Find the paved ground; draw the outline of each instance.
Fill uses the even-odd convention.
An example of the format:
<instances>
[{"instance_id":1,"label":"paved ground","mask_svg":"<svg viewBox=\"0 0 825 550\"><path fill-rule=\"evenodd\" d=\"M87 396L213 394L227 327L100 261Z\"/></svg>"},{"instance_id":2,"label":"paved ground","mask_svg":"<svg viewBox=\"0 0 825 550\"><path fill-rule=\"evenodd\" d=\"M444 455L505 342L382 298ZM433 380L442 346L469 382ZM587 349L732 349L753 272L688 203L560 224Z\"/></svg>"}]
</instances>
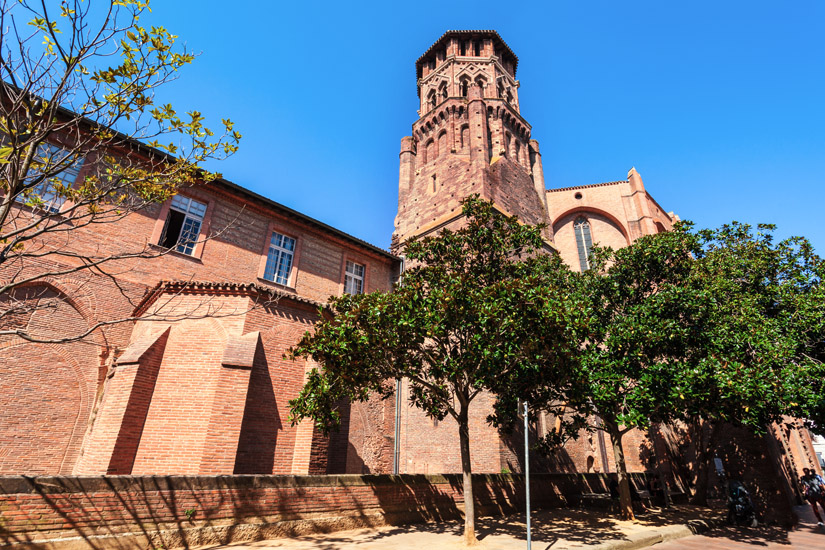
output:
<instances>
[{"instance_id":1,"label":"paved ground","mask_svg":"<svg viewBox=\"0 0 825 550\"><path fill-rule=\"evenodd\" d=\"M701 519L722 519L724 512L686 507L678 507L667 512L654 512L639 517L636 523L619 521L597 511L557 510L540 511L533 515L533 550L605 550L634 549L652 546L654 550L794 550L825 549L825 528L818 527L809 506L796 508L801 520L799 527L791 533L776 527L742 528L720 527L701 535L687 536L686 521ZM271 549L294 550L433 550L461 548L461 524L444 523L340 532L248 543L238 543L212 549L233 550L266 550ZM506 518L481 518L477 528L481 550L523 550L526 546L524 517L513 516Z\"/></svg>"},{"instance_id":2,"label":"paved ground","mask_svg":"<svg viewBox=\"0 0 825 550\"><path fill-rule=\"evenodd\" d=\"M667 512L652 512L638 517L638 522L622 522L610 517L606 513L592 510L584 512L575 510L548 510L534 513L533 520L533 550L549 550L615 548L632 545L636 548L648 546L664 539L683 537L690 533L684 525L687 521L717 517L721 512L687 507L678 507ZM462 525L458 523L444 523L340 532L283 539L275 539L250 543L238 543L219 548L226 550L260 550L271 549L294 550L397 550L406 549L425 550L454 549L462 547ZM504 518L483 518L478 521L477 534L481 543L480 550L523 550L526 546L524 515Z\"/></svg>"},{"instance_id":3,"label":"paved ground","mask_svg":"<svg viewBox=\"0 0 825 550\"><path fill-rule=\"evenodd\" d=\"M789 532L779 529L766 528L758 529L745 529L719 528L700 536L693 536L655 546L654 550L770 550L778 549L793 550L825 549L825 529L817 526L811 509L807 506L795 508L800 518L800 525L796 530Z\"/></svg>"}]
</instances>

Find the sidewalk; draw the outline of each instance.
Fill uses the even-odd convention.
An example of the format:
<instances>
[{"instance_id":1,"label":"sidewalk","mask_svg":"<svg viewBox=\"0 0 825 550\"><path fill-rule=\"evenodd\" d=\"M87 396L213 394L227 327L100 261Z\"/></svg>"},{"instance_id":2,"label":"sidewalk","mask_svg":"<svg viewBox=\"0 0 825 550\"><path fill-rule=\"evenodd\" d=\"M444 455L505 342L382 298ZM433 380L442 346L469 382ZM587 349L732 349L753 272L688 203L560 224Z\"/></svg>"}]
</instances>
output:
<instances>
[{"instance_id":1,"label":"sidewalk","mask_svg":"<svg viewBox=\"0 0 825 550\"><path fill-rule=\"evenodd\" d=\"M533 549L538 550L562 550L566 549L613 550L642 548L660 542L685 537L707 528L707 522L717 522L722 512L687 506L678 506L665 511L648 513L638 517L636 522L619 521L598 510L583 511L567 509L540 510L532 515ZM226 550L265 549L304 550L316 549L325 550L400 550L405 549L430 550L461 548L463 523L453 522L357 530L236 544L218 547ZM521 550L526 548L526 527L523 515L504 517L487 517L477 520L477 536L481 543L478 548L485 550Z\"/></svg>"},{"instance_id":2,"label":"sidewalk","mask_svg":"<svg viewBox=\"0 0 825 550\"><path fill-rule=\"evenodd\" d=\"M755 529L751 528L735 528L727 526L723 526L704 535L688 537L674 542L658 546L653 550L751 550L755 549L764 550L805 550L825 547L825 528L819 527L810 507L806 505L795 507L795 511L799 518L799 524L796 529L789 531L776 527L768 526L761 526Z\"/></svg>"}]
</instances>

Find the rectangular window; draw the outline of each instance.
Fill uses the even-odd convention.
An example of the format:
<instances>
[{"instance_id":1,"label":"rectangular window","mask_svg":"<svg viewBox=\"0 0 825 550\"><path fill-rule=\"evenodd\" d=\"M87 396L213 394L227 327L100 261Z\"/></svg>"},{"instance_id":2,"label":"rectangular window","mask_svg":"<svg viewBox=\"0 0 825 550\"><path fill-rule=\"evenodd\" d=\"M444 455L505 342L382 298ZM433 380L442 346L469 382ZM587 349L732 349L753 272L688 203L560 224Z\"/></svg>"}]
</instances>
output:
<instances>
[{"instance_id":1,"label":"rectangular window","mask_svg":"<svg viewBox=\"0 0 825 550\"><path fill-rule=\"evenodd\" d=\"M178 252L189 255L193 254L203 221L207 206L206 204L177 194L172 200L159 245L165 248L173 248Z\"/></svg>"},{"instance_id":2,"label":"rectangular window","mask_svg":"<svg viewBox=\"0 0 825 550\"><path fill-rule=\"evenodd\" d=\"M264 278L279 284L287 285L289 280L289 276L292 265L296 241L295 239L275 232L273 232L270 243L264 275Z\"/></svg>"},{"instance_id":3,"label":"rectangular window","mask_svg":"<svg viewBox=\"0 0 825 550\"><path fill-rule=\"evenodd\" d=\"M365 267L361 265L347 260L346 264L345 283L344 292L352 295L363 293L363 287Z\"/></svg>"},{"instance_id":4,"label":"rectangular window","mask_svg":"<svg viewBox=\"0 0 825 550\"><path fill-rule=\"evenodd\" d=\"M59 193L57 186L68 188L73 186L78 176L83 161L81 157L57 174L38 183L28 191L17 195L16 200L23 203L39 207L49 213L58 213L67 199ZM27 183L38 177L44 172L52 171L58 164L64 162L69 153L60 147L52 144L44 143L38 146L34 161L38 166L29 169L26 179Z\"/></svg>"}]
</instances>

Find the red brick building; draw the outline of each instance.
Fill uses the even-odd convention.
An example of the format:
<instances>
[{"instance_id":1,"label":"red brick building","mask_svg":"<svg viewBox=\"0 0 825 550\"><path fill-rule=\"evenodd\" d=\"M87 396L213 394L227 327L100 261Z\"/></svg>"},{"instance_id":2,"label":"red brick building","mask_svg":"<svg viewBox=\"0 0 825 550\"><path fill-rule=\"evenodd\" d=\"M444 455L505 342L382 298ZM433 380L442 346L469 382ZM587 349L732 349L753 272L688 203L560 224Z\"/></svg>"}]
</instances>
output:
<instances>
[{"instance_id":1,"label":"red brick building","mask_svg":"<svg viewBox=\"0 0 825 550\"><path fill-rule=\"evenodd\" d=\"M126 244L173 249L170 253L154 259L122 260L115 279L87 274L41 280L36 286L38 299L53 299L58 306L15 321L44 336L81 332L99 323L132 316L138 320L103 327L81 342L59 345L29 343L13 336L0 339L0 474L76 474L389 473L435 473L459 471L457 428L449 418L437 423L413 407L392 400L356 404L346 410L341 431L324 439L307 422L291 426L287 402L298 394L310 365L286 360L282 356L316 320L318 307L333 294L390 290L401 269L401 258L227 181L221 180L184 190L165 203L132 214L117 223L76 230L71 246L78 251L120 251ZM546 223L545 240L574 269L588 269L588 249L595 242L621 248L643 235L669 230L678 217L665 211L647 191L638 172L631 168L626 180L547 190L539 147L519 106L516 56L495 31L447 31L416 62L420 108L411 136L401 139L398 209L391 249L400 255L408 238L432 233L459 221L461 199L474 192L527 223ZM485 422L490 403L479 397L471 421L473 468L479 472L520 471L520 442L502 437ZM592 434L571 443L543 467L552 471L615 471L611 445L603 435ZM789 431L776 430L762 463L780 465L787 475L816 463L807 432L798 426ZM625 448L631 471L646 470L652 451L663 457L678 447L679 435L663 429L652 441L643 433L629 434ZM738 448L759 448L761 443L737 434ZM547 431L554 419L544 418L536 431Z\"/></svg>"},{"instance_id":2,"label":"red brick building","mask_svg":"<svg viewBox=\"0 0 825 550\"><path fill-rule=\"evenodd\" d=\"M288 402L302 387L307 366L281 357L316 320L318 307L330 296L349 291L389 291L400 266L396 256L227 181L219 181L185 190L165 204L139 211L118 222L74 230L72 249L93 252L168 244L174 251L153 259L124 260L108 271L118 273L116 281L86 271L67 277L49 278L31 290L41 299L59 297L57 309L36 309L24 322L29 331L44 337L80 332L101 322L134 316L148 319L104 327L84 341L60 345L29 343L13 336L0 340L0 408L0 474L161 474L302 473L326 471L326 441L319 438L308 421L293 428L288 419ZM194 244L174 245L188 227L197 237Z\"/></svg>"}]
</instances>

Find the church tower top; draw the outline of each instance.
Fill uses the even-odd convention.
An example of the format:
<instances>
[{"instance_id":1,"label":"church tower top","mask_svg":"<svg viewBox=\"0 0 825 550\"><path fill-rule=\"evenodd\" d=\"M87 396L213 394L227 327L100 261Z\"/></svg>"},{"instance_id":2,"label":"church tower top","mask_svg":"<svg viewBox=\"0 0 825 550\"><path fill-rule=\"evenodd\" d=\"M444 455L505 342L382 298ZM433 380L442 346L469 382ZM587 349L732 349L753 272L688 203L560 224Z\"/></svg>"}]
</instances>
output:
<instances>
[{"instance_id":1,"label":"church tower top","mask_svg":"<svg viewBox=\"0 0 825 550\"><path fill-rule=\"evenodd\" d=\"M410 238L427 235L461 223L461 201L473 193L494 203L499 210L516 216L526 224L545 224L544 234L548 242L553 238L547 215L546 194L538 144L531 136L531 126L520 114L518 91L519 83L515 78L518 58L496 32L491 30L447 31L416 61L419 118L412 126L412 134L401 140L399 180L399 209L396 218L392 249L398 253Z\"/></svg>"},{"instance_id":2,"label":"church tower top","mask_svg":"<svg viewBox=\"0 0 825 550\"><path fill-rule=\"evenodd\" d=\"M449 57L477 58L482 57L489 58L494 56L514 79L518 63L518 58L495 30L448 30L434 43L427 50L416 62L416 71L418 80L426 76Z\"/></svg>"}]
</instances>

